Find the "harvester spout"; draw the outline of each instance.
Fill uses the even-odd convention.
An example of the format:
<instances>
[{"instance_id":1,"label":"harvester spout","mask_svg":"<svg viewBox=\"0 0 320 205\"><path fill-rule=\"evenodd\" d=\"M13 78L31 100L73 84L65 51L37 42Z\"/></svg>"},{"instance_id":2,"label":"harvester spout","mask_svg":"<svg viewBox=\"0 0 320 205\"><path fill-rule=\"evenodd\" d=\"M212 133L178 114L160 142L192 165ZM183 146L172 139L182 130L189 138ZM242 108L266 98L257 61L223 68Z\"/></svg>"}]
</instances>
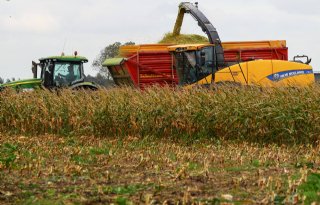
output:
<instances>
[{"instance_id":1,"label":"harvester spout","mask_svg":"<svg viewBox=\"0 0 320 205\"><path fill-rule=\"evenodd\" d=\"M176 36L180 35L182 25L184 17L185 11L185 9L180 7L179 10L178 14L174 28L173 33L174 36Z\"/></svg>"},{"instance_id":2,"label":"harvester spout","mask_svg":"<svg viewBox=\"0 0 320 205\"><path fill-rule=\"evenodd\" d=\"M198 4L196 3L195 5L189 2L182 2L179 6L179 10L178 14L174 28L173 33L174 36L180 35L182 25L185 13L188 13L195 18L201 28L207 35L210 43L215 45L215 53L216 57L217 67L224 67L224 53L220 38L216 29L212 24L206 17L198 8Z\"/></svg>"}]
</instances>

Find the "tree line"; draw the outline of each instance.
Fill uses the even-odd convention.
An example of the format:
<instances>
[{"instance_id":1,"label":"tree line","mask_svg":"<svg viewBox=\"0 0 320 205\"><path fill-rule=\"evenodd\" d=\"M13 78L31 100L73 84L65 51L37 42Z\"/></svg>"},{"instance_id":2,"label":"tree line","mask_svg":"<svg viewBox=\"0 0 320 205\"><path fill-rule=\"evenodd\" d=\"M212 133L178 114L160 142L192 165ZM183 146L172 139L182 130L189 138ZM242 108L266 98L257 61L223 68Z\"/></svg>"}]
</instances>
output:
<instances>
[{"instance_id":1,"label":"tree line","mask_svg":"<svg viewBox=\"0 0 320 205\"><path fill-rule=\"evenodd\" d=\"M0 84L7 83L14 81L16 81L16 79L14 77L10 79L9 78L5 79L1 77L0 78ZM20 80L19 78L18 80Z\"/></svg>"}]
</instances>

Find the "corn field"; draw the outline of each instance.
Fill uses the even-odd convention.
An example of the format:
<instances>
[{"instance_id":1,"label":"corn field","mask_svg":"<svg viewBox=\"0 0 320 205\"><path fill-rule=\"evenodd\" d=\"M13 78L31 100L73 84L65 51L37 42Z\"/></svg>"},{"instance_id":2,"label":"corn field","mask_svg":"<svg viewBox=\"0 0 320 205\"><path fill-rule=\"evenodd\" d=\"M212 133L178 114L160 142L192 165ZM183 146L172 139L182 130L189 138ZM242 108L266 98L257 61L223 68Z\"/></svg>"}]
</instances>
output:
<instances>
[{"instance_id":1,"label":"corn field","mask_svg":"<svg viewBox=\"0 0 320 205\"><path fill-rule=\"evenodd\" d=\"M200 138L216 138L230 140L245 140L250 142L301 143L316 143L320 132L320 88L316 86L308 88L284 88L272 89L229 87L220 87L216 89L176 90L169 88L151 88L144 91L130 88L117 88L95 92L74 92L66 90L58 93L46 91L40 91L21 93L17 93L13 91L7 91L0 94L0 132L16 135L39 135L46 134L69 135L80 135L106 137L123 136L134 136L141 137L150 136L162 138L181 138L189 140L194 140Z\"/></svg>"}]
</instances>

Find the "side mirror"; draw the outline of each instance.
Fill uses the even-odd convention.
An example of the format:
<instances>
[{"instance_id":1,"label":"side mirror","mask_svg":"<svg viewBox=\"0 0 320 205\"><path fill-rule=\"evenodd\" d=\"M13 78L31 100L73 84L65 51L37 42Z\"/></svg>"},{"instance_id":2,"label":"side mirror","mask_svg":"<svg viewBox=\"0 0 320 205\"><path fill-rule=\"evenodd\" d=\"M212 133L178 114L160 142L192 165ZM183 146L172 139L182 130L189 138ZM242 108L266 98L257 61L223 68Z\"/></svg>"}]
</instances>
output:
<instances>
[{"instance_id":1,"label":"side mirror","mask_svg":"<svg viewBox=\"0 0 320 205\"><path fill-rule=\"evenodd\" d=\"M311 63L312 59L305 55L297 55L296 57L295 55L293 61L296 62L304 63L305 64L309 65ZM305 59L305 62L302 61L302 59Z\"/></svg>"},{"instance_id":2,"label":"side mirror","mask_svg":"<svg viewBox=\"0 0 320 205\"><path fill-rule=\"evenodd\" d=\"M205 54L206 56L205 52L201 52L200 55L200 65L203 66L204 66L206 61L206 57Z\"/></svg>"},{"instance_id":3,"label":"side mirror","mask_svg":"<svg viewBox=\"0 0 320 205\"><path fill-rule=\"evenodd\" d=\"M36 62L32 61L32 68L33 78L37 78L37 68L38 64Z\"/></svg>"}]
</instances>

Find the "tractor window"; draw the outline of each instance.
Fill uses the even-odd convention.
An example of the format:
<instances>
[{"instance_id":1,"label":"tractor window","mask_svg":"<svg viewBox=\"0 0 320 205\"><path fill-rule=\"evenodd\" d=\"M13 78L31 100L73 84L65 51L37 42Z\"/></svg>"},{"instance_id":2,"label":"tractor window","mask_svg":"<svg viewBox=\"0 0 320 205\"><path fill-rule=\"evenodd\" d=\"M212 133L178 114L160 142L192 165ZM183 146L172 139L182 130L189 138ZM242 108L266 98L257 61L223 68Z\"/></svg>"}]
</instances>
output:
<instances>
[{"instance_id":1,"label":"tractor window","mask_svg":"<svg viewBox=\"0 0 320 205\"><path fill-rule=\"evenodd\" d=\"M81 69L80 64L76 64L65 62L57 62L56 64L55 62L54 76L54 80L57 86L68 86L72 85L72 83L81 79L82 78L81 73Z\"/></svg>"},{"instance_id":2,"label":"tractor window","mask_svg":"<svg viewBox=\"0 0 320 205\"><path fill-rule=\"evenodd\" d=\"M183 85L195 83L197 80L196 60L195 56L195 52L193 51L194 52L176 53L175 54L175 66L176 68L179 81L179 85Z\"/></svg>"},{"instance_id":3,"label":"tractor window","mask_svg":"<svg viewBox=\"0 0 320 205\"><path fill-rule=\"evenodd\" d=\"M179 85L183 85L196 83L198 81L203 79L211 74L214 70L214 47L210 46L206 47L205 47L200 50L196 51L192 51L178 52L174 53L175 65L179 81ZM208 84L210 83L212 82L208 82Z\"/></svg>"},{"instance_id":4,"label":"tractor window","mask_svg":"<svg viewBox=\"0 0 320 205\"><path fill-rule=\"evenodd\" d=\"M198 73L198 80L200 80L206 77L212 73L213 71L214 64L213 57L213 47L206 47L197 52L197 57L199 62Z\"/></svg>"},{"instance_id":5,"label":"tractor window","mask_svg":"<svg viewBox=\"0 0 320 205\"><path fill-rule=\"evenodd\" d=\"M53 84L53 70L54 66L53 63L49 62L47 63L46 63L42 65L43 69L42 76L41 76L43 80L45 88L46 87L51 87Z\"/></svg>"}]
</instances>

